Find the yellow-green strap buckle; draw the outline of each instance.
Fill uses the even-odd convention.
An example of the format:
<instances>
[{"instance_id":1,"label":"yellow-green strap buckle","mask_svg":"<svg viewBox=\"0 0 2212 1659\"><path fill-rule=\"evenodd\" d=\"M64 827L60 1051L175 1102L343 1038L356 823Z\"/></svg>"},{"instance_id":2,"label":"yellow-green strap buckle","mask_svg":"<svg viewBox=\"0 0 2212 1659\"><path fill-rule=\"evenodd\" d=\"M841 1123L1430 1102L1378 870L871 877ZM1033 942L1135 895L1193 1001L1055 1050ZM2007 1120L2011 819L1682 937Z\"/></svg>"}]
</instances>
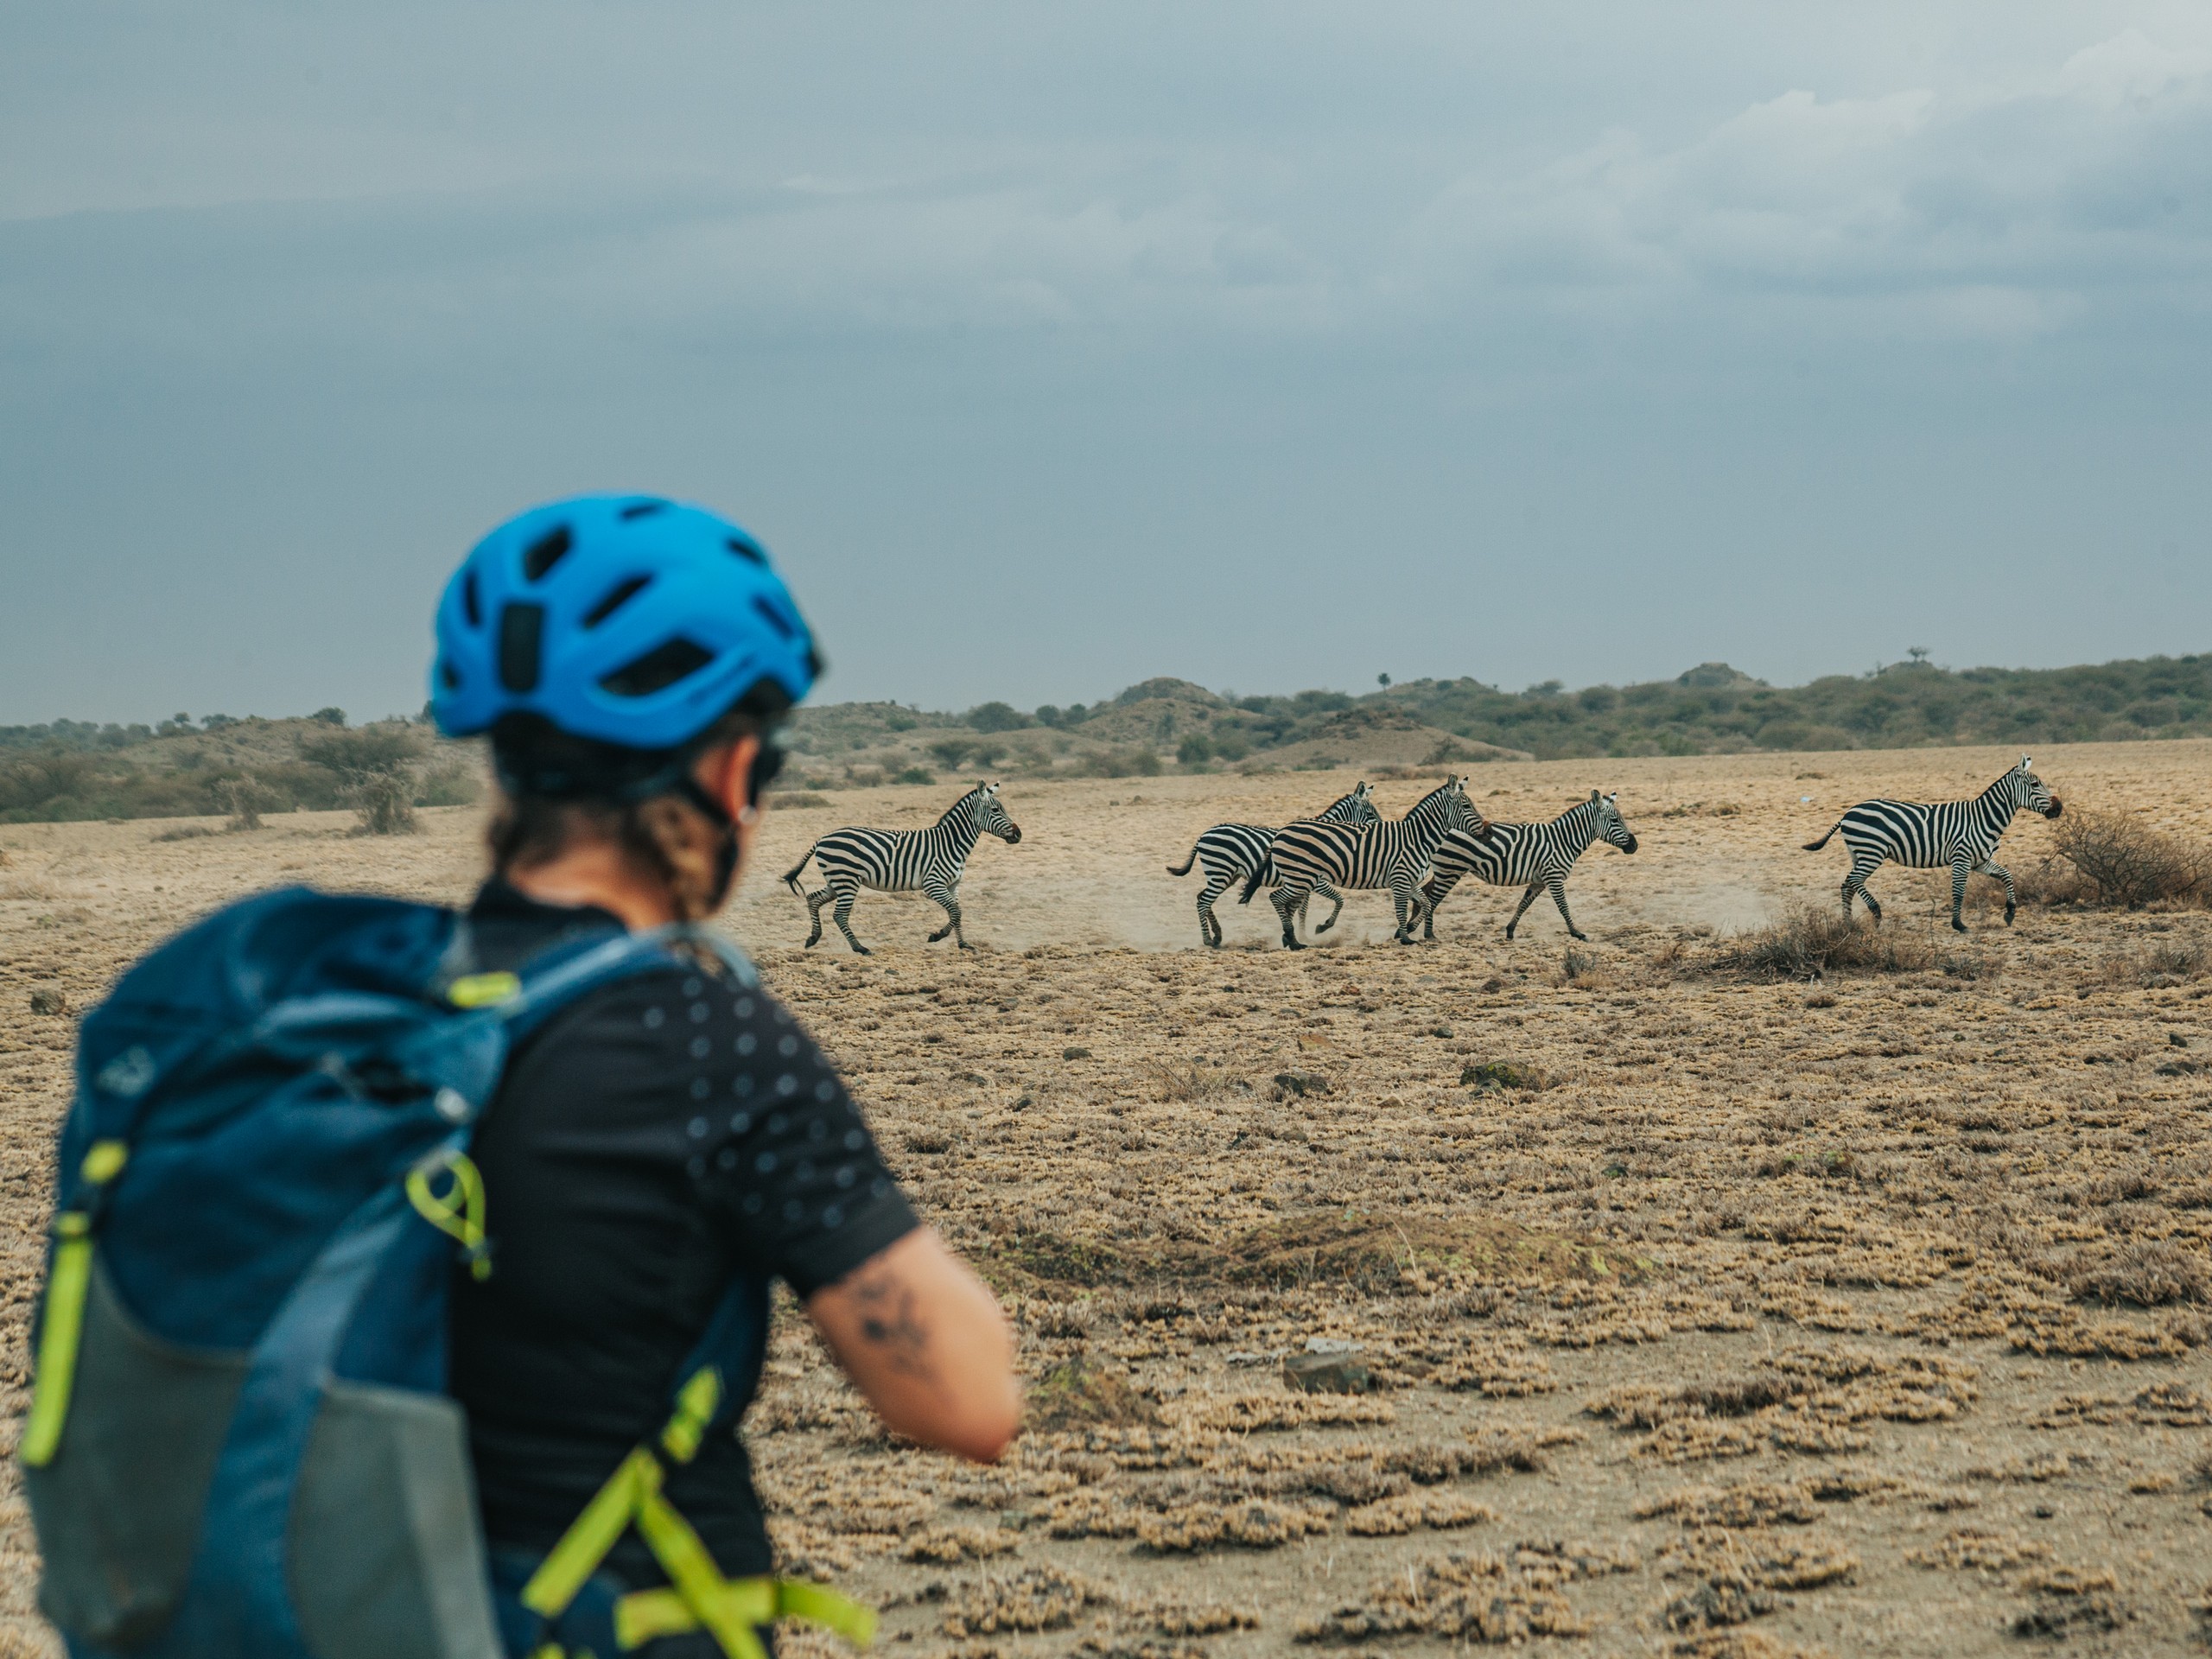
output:
<instances>
[{"instance_id":1,"label":"yellow-green strap buckle","mask_svg":"<svg viewBox=\"0 0 2212 1659\"><path fill-rule=\"evenodd\" d=\"M48 1284L37 1357L34 1401L19 1444L18 1456L25 1466L43 1467L57 1454L66 1421L82 1336L84 1310L92 1274L93 1244L90 1201L125 1166L130 1149L124 1141L108 1140L93 1143L80 1166L80 1178L90 1190L74 1208L57 1213L52 1224L56 1245Z\"/></svg>"},{"instance_id":2,"label":"yellow-green strap buckle","mask_svg":"<svg viewBox=\"0 0 2212 1659\"><path fill-rule=\"evenodd\" d=\"M486 1207L485 1191L480 1172L467 1156L455 1150L445 1152L411 1170L405 1179L405 1192L420 1215L460 1243L473 1278L482 1282L492 1272L484 1221ZM433 1180L441 1174L451 1176L453 1184L441 1193L433 1188Z\"/></svg>"},{"instance_id":3,"label":"yellow-green strap buckle","mask_svg":"<svg viewBox=\"0 0 2212 1659\"><path fill-rule=\"evenodd\" d=\"M446 997L454 1007L467 1009L496 1006L512 1000L520 993L520 978L512 972L497 971L465 976L454 980L447 988Z\"/></svg>"}]
</instances>

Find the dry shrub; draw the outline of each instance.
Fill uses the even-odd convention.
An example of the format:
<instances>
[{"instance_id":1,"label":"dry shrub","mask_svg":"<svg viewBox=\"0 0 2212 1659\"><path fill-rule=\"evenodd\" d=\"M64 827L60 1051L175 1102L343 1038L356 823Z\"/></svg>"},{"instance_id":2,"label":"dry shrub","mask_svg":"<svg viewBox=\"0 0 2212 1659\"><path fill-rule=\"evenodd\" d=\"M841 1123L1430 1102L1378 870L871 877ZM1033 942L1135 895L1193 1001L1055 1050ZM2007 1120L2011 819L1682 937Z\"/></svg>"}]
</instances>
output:
<instances>
[{"instance_id":1,"label":"dry shrub","mask_svg":"<svg viewBox=\"0 0 2212 1659\"><path fill-rule=\"evenodd\" d=\"M1231 1079L1226 1069L1154 1060L1145 1063L1141 1069L1158 1100L1168 1103L1190 1103L1220 1096L1231 1091Z\"/></svg>"},{"instance_id":2,"label":"dry shrub","mask_svg":"<svg viewBox=\"0 0 2212 1659\"><path fill-rule=\"evenodd\" d=\"M273 809L275 802L270 792L249 774L238 778L219 780L213 791L220 807L229 815L226 828L234 831L255 831L263 828L262 811Z\"/></svg>"},{"instance_id":3,"label":"dry shrub","mask_svg":"<svg viewBox=\"0 0 2212 1659\"><path fill-rule=\"evenodd\" d=\"M943 1624L944 1634L957 1640L969 1636L1065 1629L1088 1606L1113 1604L1113 1592L1080 1575L1048 1567L1034 1567L1004 1578L987 1578L963 1588L950 1599Z\"/></svg>"},{"instance_id":4,"label":"dry shrub","mask_svg":"<svg viewBox=\"0 0 2212 1659\"><path fill-rule=\"evenodd\" d=\"M1804 906L1768 925L1730 937L1694 964L1705 971L1747 975L1771 979L1811 981L1842 969L1896 973L1927 971L1939 965L1935 946L1916 931L1866 925L1825 906Z\"/></svg>"},{"instance_id":5,"label":"dry shrub","mask_svg":"<svg viewBox=\"0 0 2212 1659\"><path fill-rule=\"evenodd\" d=\"M2044 868L2034 874L2033 897L2044 903L2075 902L2141 908L2154 902L2202 906L2212 903L2212 850L2191 845L2125 815L2077 811L2059 821L2054 835L2056 857L2066 868Z\"/></svg>"},{"instance_id":6,"label":"dry shrub","mask_svg":"<svg viewBox=\"0 0 2212 1659\"><path fill-rule=\"evenodd\" d=\"M2212 1300L2212 1270L2201 1253L2173 1242L2126 1240L2079 1264L2069 1281L2069 1290L2077 1300L2107 1304L2125 1303L2147 1307Z\"/></svg>"},{"instance_id":7,"label":"dry shrub","mask_svg":"<svg viewBox=\"0 0 2212 1659\"><path fill-rule=\"evenodd\" d=\"M417 828L408 778L399 772L372 772L347 785L342 795L356 814L359 833L377 836L411 833Z\"/></svg>"}]
</instances>

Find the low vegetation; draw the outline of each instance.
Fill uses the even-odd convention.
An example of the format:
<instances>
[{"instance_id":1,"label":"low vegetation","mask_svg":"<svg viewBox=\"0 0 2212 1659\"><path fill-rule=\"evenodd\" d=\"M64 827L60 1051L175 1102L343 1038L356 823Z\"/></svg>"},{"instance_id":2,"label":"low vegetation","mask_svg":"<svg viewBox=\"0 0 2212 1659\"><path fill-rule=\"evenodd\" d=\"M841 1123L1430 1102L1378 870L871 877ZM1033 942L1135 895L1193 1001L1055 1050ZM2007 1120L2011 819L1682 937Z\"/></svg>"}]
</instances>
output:
<instances>
[{"instance_id":1,"label":"low vegetation","mask_svg":"<svg viewBox=\"0 0 2212 1659\"><path fill-rule=\"evenodd\" d=\"M1023 709L994 700L956 714L875 701L803 708L791 724L791 791L947 783L986 774L1122 779L1182 772L1319 770L1355 763L1376 772L1486 761L2172 738L2212 734L2212 653L2055 670L1942 669L1918 659L1795 687L1773 687L1722 664L1704 664L1669 680L1569 690L1554 680L1514 693L1468 677L1389 684L1360 696L1333 690L1238 696L1167 677L1143 681L1103 702ZM397 719L349 728L343 710L329 707L302 720L175 715L155 725L54 721L0 728L0 823L240 813L224 788L250 778L264 812L361 805L363 744L402 756L383 768L406 787L378 786L398 810L475 799L480 765L464 747L438 743L423 722ZM2029 883L2046 902L2150 903L2212 892L2212 867L2188 860L2158 871L2136 868L2148 848L2088 836L2086 819L2063 871L2037 872Z\"/></svg>"},{"instance_id":2,"label":"low vegetation","mask_svg":"<svg viewBox=\"0 0 2212 1659\"><path fill-rule=\"evenodd\" d=\"M256 830L264 814L352 808L366 833L388 834L410 829L417 807L470 804L481 795L480 760L472 746L440 742L426 726L400 719L349 728L341 711L333 708L301 720L235 720L216 715L196 725L181 715L153 728L102 728L65 721L47 728L0 728L0 822L55 822L221 816L233 831ZM19 741L28 730L44 739L36 744Z\"/></svg>"}]
</instances>

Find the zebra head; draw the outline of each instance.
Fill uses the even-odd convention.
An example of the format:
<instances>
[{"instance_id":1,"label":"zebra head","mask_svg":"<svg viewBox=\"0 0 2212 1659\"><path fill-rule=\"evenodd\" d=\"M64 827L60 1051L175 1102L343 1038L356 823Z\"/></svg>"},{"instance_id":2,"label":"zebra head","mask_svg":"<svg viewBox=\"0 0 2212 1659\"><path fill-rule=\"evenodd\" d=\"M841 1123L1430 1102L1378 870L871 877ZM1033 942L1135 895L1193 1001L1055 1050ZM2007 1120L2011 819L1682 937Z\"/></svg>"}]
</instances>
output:
<instances>
[{"instance_id":1,"label":"zebra head","mask_svg":"<svg viewBox=\"0 0 2212 1659\"><path fill-rule=\"evenodd\" d=\"M1010 845L1020 842L1022 832L1007 813L998 798L999 785L984 782L978 784L971 797L975 803L974 812L976 825L981 832L995 835Z\"/></svg>"},{"instance_id":2,"label":"zebra head","mask_svg":"<svg viewBox=\"0 0 2212 1659\"><path fill-rule=\"evenodd\" d=\"M1491 826L1472 806L1464 778L1449 775L1445 783L1421 800L1406 814L1404 822L1437 825L1440 831L1458 829L1484 841L1491 837Z\"/></svg>"},{"instance_id":3,"label":"zebra head","mask_svg":"<svg viewBox=\"0 0 2212 1659\"><path fill-rule=\"evenodd\" d=\"M2012 798L2015 806L2035 811L2050 819L2056 819L2062 815L2063 804L2031 770L2031 757L2025 754L2010 776Z\"/></svg>"},{"instance_id":4,"label":"zebra head","mask_svg":"<svg viewBox=\"0 0 2212 1659\"><path fill-rule=\"evenodd\" d=\"M1632 855L1637 851L1637 838L1627 827L1618 810L1617 793L1602 795L1593 789L1588 804L1594 823L1596 838Z\"/></svg>"},{"instance_id":5,"label":"zebra head","mask_svg":"<svg viewBox=\"0 0 2212 1659\"><path fill-rule=\"evenodd\" d=\"M1365 823L1380 821L1381 814L1372 802L1370 785L1363 779L1354 790L1330 805L1318 817L1324 821L1344 823Z\"/></svg>"}]
</instances>

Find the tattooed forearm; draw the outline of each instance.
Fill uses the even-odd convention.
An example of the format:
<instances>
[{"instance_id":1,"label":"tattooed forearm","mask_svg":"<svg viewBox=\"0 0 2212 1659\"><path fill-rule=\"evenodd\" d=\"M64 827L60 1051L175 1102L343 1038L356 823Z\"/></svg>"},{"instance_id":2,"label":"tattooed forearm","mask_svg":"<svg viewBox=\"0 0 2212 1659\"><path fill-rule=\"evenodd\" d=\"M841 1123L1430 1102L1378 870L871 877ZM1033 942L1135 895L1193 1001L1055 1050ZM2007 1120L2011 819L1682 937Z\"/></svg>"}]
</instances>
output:
<instances>
[{"instance_id":1,"label":"tattooed forearm","mask_svg":"<svg viewBox=\"0 0 2212 1659\"><path fill-rule=\"evenodd\" d=\"M938 1378L930 1351L930 1332L921 1316L918 1295L894 1268L879 1267L863 1269L850 1287L861 1335L896 1373L932 1384Z\"/></svg>"}]
</instances>

